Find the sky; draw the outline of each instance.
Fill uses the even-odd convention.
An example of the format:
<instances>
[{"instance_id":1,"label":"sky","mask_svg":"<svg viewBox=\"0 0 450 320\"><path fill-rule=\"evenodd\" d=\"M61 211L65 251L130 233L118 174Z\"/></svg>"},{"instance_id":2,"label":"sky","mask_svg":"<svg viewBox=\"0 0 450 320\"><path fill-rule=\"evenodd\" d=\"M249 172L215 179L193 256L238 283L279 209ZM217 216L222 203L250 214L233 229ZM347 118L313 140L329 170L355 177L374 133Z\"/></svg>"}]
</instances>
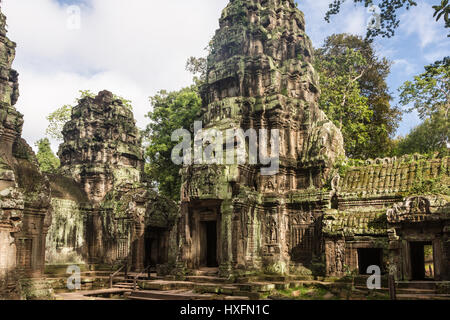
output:
<instances>
[{"instance_id":1,"label":"sky","mask_svg":"<svg viewBox=\"0 0 450 320\"><path fill-rule=\"evenodd\" d=\"M79 90L90 90L96 92L106 89L131 101L138 126L143 129L149 121L145 116L152 108L148 98L162 89L177 90L192 83L192 75L185 71L186 60L191 56L206 56L205 48L218 27L218 18L229 0L2 0L2 11L7 15L8 37L18 45L13 67L19 72L20 96L16 107L24 116L23 136L34 148L34 143L45 136L45 131L48 125L46 118L48 114L65 104L72 104L79 95ZM393 95L398 96L397 90L403 82L422 72L423 67L450 54L450 42L442 21L434 22L432 6L441 0L418 1L417 7L402 11L399 17L401 22L394 38L386 39L377 39L374 45L380 57L385 57L394 62L388 84ZM325 38L335 33L348 33L364 35L370 14L366 8L354 5L352 0L345 1L342 12L327 23L324 19L330 0L299 0L298 6L305 14L307 32L316 48L322 45ZM404 135L421 122L415 113L404 115L397 134ZM52 140L52 149L57 150L59 142Z\"/></svg>"}]
</instances>

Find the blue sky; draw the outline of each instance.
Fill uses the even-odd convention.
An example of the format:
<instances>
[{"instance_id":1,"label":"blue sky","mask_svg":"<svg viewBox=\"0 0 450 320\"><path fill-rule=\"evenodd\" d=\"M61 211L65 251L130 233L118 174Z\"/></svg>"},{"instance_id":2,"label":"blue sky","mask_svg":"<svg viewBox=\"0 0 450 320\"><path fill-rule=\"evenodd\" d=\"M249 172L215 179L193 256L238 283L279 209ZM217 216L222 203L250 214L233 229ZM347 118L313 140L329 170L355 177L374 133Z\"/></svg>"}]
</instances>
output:
<instances>
[{"instance_id":1,"label":"blue sky","mask_svg":"<svg viewBox=\"0 0 450 320\"><path fill-rule=\"evenodd\" d=\"M106 89L132 100L138 125L142 128L148 123L144 116L151 108L147 98L161 89L175 90L190 84L192 76L183 69L188 56L203 56L205 48L218 26L218 19L228 0L2 0L2 8L8 19L9 37L18 44L14 66L20 73L19 81L21 94L17 107L25 116L23 136L31 144L44 136L47 125L46 116L61 105L72 103L78 95L78 90L90 89L95 92ZM432 19L433 11L431 7L441 0L417 1L419 5L406 12L400 12L400 26L394 39L376 39L375 46L379 55L394 62L388 82L391 91L395 96L400 85L422 71L424 66L450 54L450 43L442 21L438 23ZM326 37L334 33L344 32L363 35L370 15L363 7L353 5L353 0L347 0L341 14L333 17L331 23L326 23L323 18L331 0L298 0L298 6L305 14L307 32L316 47L321 45ZM76 30L66 28L70 13L66 10L69 5L79 5L81 26ZM398 131L403 136L420 121L415 114L405 114ZM58 141L52 141L53 149L57 149Z\"/></svg>"}]
</instances>

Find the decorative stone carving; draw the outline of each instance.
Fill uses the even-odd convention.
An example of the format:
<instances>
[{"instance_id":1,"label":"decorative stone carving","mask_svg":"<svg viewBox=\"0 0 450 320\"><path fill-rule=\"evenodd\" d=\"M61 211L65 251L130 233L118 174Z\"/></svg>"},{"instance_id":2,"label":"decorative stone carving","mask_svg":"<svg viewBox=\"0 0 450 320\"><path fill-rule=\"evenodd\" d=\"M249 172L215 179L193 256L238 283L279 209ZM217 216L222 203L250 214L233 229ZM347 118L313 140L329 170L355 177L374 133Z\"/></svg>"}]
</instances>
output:
<instances>
[{"instance_id":1,"label":"decorative stone carving","mask_svg":"<svg viewBox=\"0 0 450 320\"><path fill-rule=\"evenodd\" d=\"M393 208L387 211L387 215L389 223L397 223L403 221L414 221L416 216L425 216L431 214L431 204L430 200L426 197L414 196L405 199L403 203L394 204Z\"/></svg>"}]
</instances>

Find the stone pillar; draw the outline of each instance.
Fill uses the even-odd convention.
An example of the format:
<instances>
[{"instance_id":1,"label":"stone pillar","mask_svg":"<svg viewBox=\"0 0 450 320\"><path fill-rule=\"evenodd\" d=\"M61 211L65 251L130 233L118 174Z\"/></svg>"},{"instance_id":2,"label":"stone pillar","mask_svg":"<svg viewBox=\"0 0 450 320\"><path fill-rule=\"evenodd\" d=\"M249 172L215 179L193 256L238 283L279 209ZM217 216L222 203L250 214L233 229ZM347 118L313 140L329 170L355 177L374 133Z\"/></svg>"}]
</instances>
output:
<instances>
[{"instance_id":1,"label":"stone pillar","mask_svg":"<svg viewBox=\"0 0 450 320\"><path fill-rule=\"evenodd\" d=\"M225 277L229 276L232 269L233 261L233 245L238 245L235 243L233 243L232 230L232 226L233 212L234 208L231 202L228 198L227 200L223 201L221 205L220 213L221 229L219 243L221 243L220 247L221 251L220 258L221 256L221 261L219 261L219 275Z\"/></svg>"},{"instance_id":2,"label":"stone pillar","mask_svg":"<svg viewBox=\"0 0 450 320\"><path fill-rule=\"evenodd\" d=\"M444 261L443 260L443 253L442 242L441 238L438 238L434 239L432 244L433 246L433 250L434 270L434 278L437 282L442 280L443 268Z\"/></svg>"},{"instance_id":3,"label":"stone pillar","mask_svg":"<svg viewBox=\"0 0 450 320\"><path fill-rule=\"evenodd\" d=\"M142 223L136 223L134 226L134 234L135 238L133 242L132 255L132 264L135 271L142 271L145 267L144 263L145 255L145 225Z\"/></svg>"}]
</instances>

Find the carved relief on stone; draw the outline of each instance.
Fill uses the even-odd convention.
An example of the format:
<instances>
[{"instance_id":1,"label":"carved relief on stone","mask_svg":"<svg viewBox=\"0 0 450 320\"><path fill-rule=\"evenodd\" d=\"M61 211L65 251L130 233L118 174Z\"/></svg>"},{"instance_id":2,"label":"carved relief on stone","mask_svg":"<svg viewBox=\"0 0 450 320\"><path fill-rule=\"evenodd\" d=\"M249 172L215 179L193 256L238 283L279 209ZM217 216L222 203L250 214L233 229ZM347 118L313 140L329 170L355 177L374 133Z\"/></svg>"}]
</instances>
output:
<instances>
[{"instance_id":1,"label":"carved relief on stone","mask_svg":"<svg viewBox=\"0 0 450 320\"><path fill-rule=\"evenodd\" d=\"M332 178L331 183L332 190L336 193L340 191L340 182L341 178L339 174L340 173L336 173L334 177Z\"/></svg>"},{"instance_id":2,"label":"carved relief on stone","mask_svg":"<svg viewBox=\"0 0 450 320\"><path fill-rule=\"evenodd\" d=\"M266 244L277 244L279 240L279 226L278 221L277 210L275 207L273 210L272 208L268 214L267 221Z\"/></svg>"},{"instance_id":3,"label":"carved relief on stone","mask_svg":"<svg viewBox=\"0 0 450 320\"><path fill-rule=\"evenodd\" d=\"M431 213L430 209L431 205L430 200L426 197L415 196L404 199L406 200L402 203L398 203L394 204L393 208L387 210L388 222L393 223L400 222L406 220L414 220L414 216L421 215L430 215Z\"/></svg>"},{"instance_id":4,"label":"carved relief on stone","mask_svg":"<svg viewBox=\"0 0 450 320\"><path fill-rule=\"evenodd\" d=\"M335 269L337 274L342 274L345 270L345 242L343 241L337 241L335 244L335 263L336 269Z\"/></svg>"}]
</instances>

